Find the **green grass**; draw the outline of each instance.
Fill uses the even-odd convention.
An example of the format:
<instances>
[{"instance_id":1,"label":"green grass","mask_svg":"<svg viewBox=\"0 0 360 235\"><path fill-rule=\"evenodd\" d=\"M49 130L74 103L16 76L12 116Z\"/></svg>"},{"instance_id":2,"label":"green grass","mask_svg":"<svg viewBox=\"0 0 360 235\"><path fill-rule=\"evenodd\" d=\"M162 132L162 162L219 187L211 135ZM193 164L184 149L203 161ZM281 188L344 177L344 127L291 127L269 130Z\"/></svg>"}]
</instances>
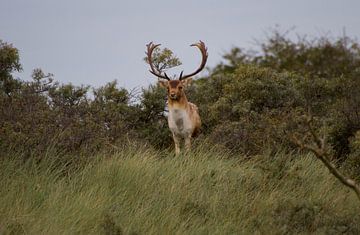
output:
<instances>
[{"instance_id":1,"label":"green grass","mask_svg":"<svg viewBox=\"0 0 360 235\"><path fill-rule=\"evenodd\" d=\"M233 156L229 158L229 154L220 154L215 150L203 150L195 150L192 154L177 157L165 151L139 150L128 149L111 155L101 154L93 157L77 168L60 164L55 157L48 156L39 163L34 160L22 161L17 157L0 160L0 234L185 234L301 234L316 233L337 234L341 233L360 234L360 204L354 193L343 186L312 156L289 154L264 154L245 160L240 156Z\"/></svg>"}]
</instances>

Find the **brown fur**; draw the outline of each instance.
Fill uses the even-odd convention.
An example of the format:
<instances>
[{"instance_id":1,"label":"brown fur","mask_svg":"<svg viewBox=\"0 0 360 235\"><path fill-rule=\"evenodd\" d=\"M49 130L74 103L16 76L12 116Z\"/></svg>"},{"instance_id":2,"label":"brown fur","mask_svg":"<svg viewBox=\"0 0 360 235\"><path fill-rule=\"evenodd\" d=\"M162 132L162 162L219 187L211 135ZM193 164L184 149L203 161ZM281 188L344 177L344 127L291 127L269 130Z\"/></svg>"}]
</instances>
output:
<instances>
[{"instance_id":1,"label":"brown fur","mask_svg":"<svg viewBox=\"0 0 360 235\"><path fill-rule=\"evenodd\" d=\"M161 86L166 87L168 91L168 101L169 115L168 119L169 123L169 127L175 120L172 120L171 112L174 110L178 110L182 112L181 110L185 111L186 115L189 118L183 120L189 120L191 124L187 123L184 124L182 118L181 121L182 127L187 126L185 127L191 126L189 136L180 136L176 131L172 130L175 144L176 152L178 154L180 150L179 145L179 138L185 138L185 145L187 150L190 150L191 141L190 139L197 136L199 133L201 124L201 120L199 115L198 108L196 105L188 101L184 91L184 89L191 81L191 79L187 79L182 81L178 80L164 81L160 81Z\"/></svg>"}]
</instances>

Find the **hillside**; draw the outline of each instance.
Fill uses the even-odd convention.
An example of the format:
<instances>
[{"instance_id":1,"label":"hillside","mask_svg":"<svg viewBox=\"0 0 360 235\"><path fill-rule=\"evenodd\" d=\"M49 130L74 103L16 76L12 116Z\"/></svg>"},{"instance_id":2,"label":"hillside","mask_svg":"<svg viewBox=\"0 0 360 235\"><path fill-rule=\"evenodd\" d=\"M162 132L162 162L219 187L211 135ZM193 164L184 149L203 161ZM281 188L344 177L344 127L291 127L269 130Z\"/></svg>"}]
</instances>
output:
<instances>
[{"instance_id":1,"label":"hillside","mask_svg":"<svg viewBox=\"0 0 360 235\"><path fill-rule=\"evenodd\" d=\"M360 207L355 194L342 185L311 155L287 154L283 153L258 155L250 159L245 159L241 156L220 155L217 149L206 150L199 146L191 155L177 157L165 151L127 149L111 154L102 154L91 156L80 164L61 163L56 161L56 156L48 154L40 164L34 160L23 162L19 156L0 160L1 185L0 190L0 233L5 234L179 234L251 234L255 233L268 234L322 233L331 234L360 234Z\"/></svg>"}]
</instances>

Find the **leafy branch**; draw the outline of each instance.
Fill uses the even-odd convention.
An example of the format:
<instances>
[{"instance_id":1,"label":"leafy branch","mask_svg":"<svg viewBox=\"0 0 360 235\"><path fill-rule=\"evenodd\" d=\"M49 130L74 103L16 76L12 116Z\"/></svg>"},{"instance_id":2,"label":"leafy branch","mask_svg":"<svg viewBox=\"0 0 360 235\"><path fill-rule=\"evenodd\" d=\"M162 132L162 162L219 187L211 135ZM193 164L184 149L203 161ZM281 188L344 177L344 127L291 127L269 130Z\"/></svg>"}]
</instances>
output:
<instances>
[{"instance_id":1,"label":"leafy branch","mask_svg":"<svg viewBox=\"0 0 360 235\"><path fill-rule=\"evenodd\" d=\"M155 48L153 54L153 63L155 67L159 72L163 72L163 71L171 68L176 67L182 64L180 60L176 57L170 49L166 48L165 47L162 51L160 48ZM144 60L147 64L148 62L148 58L144 56Z\"/></svg>"}]
</instances>

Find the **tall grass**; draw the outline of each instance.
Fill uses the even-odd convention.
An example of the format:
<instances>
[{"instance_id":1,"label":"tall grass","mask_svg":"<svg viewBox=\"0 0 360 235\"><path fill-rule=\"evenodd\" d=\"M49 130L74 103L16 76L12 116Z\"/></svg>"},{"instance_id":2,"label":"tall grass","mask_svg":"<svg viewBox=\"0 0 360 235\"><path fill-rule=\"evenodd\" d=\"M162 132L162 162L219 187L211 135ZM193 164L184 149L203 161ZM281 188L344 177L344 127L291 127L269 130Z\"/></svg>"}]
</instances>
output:
<instances>
[{"instance_id":1,"label":"tall grass","mask_svg":"<svg viewBox=\"0 0 360 235\"><path fill-rule=\"evenodd\" d=\"M355 195L342 185L318 162L312 156L293 154L264 154L248 159L200 147L190 154L177 157L166 151L141 150L127 149L110 155L100 154L76 167L60 161L50 155L40 161L30 160L24 161L17 157L0 159L0 233L9 234L191 234L250 234L337 233L360 234L360 210L359 203Z\"/></svg>"}]
</instances>

